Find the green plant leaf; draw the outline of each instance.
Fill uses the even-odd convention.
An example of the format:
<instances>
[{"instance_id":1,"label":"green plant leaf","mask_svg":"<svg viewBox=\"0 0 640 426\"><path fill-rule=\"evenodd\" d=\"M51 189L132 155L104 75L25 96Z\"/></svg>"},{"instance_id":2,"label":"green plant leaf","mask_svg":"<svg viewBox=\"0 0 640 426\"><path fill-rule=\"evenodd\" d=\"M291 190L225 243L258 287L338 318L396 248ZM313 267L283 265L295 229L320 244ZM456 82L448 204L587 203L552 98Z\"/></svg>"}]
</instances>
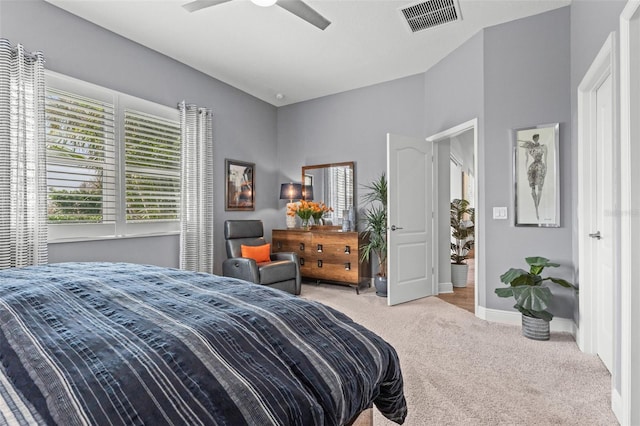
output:
<instances>
[{"instance_id":1,"label":"green plant leaf","mask_svg":"<svg viewBox=\"0 0 640 426\"><path fill-rule=\"evenodd\" d=\"M541 311L535 312L533 316L547 321L551 321L553 319L553 315L549 312L545 310L543 311Z\"/></svg>"},{"instance_id":2,"label":"green plant leaf","mask_svg":"<svg viewBox=\"0 0 640 426\"><path fill-rule=\"evenodd\" d=\"M536 256L532 257L526 257L525 260L528 265L533 266L549 266L548 263L549 263L549 259L539 256Z\"/></svg>"},{"instance_id":3,"label":"green plant leaf","mask_svg":"<svg viewBox=\"0 0 640 426\"><path fill-rule=\"evenodd\" d=\"M522 269L510 268L509 270L500 276L501 283L502 282L506 284L510 284L517 278L522 275L524 275L528 274L528 272Z\"/></svg>"},{"instance_id":4,"label":"green plant leaf","mask_svg":"<svg viewBox=\"0 0 640 426\"><path fill-rule=\"evenodd\" d=\"M368 185L363 185L363 189L368 189L369 191L361 196L361 198L366 204L376 202L380 202L386 209L387 201L387 182L385 173L382 173L379 178Z\"/></svg>"},{"instance_id":5,"label":"green plant leaf","mask_svg":"<svg viewBox=\"0 0 640 426\"><path fill-rule=\"evenodd\" d=\"M528 310L516 304L515 306L514 304L514 308L521 312L524 315L531 316L529 317L534 317L534 315Z\"/></svg>"},{"instance_id":6,"label":"green plant leaf","mask_svg":"<svg viewBox=\"0 0 640 426\"><path fill-rule=\"evenodd\" d=\"M557 267L561 264L550 262L547 258L539 256L529 257L525 258L525 260L530 267L530 272L535 275L539 275L543 271L545 267Z\"/></svg>"},{"instance_id":7,"label":"green plant leaf","mask_svg":"<svg viewBox=\"0 0 640 426\"><path fill-rule=\"evenodd\" d=\"M553 315L549 312L545 310L543 311L532 311L519 307L516 305L515 307L520 310L522 314L530 317L542 319L546 321L551 321L553 317Z\"/></svg>"},{"instance_id":8,"label":"green plant leaf","mask_svg":"<svg viewBox=\"0 0 640 426\"><path fill-rule=\"evenodd\" d=\"M547 280L549 280L563 287L568 288L576 288L574 285L563 279L557 278L548 277L544 279Z\"/></svg>"},{"instance_id":9,"label":"green plant leaf","mask_svg":"<svg viewBox=\"0 0 640 426\"><path fill-rule=\"evenodd\" d=\"M537 275L533 275L529 273L526 273L515 278L511 283L512 286L538 286L542 283L542 279Z\"/></svg>"},{"instance_id":10,"label":"green plant leaf","mask_svg":"<svg viewBox=\"0 0 640 426\"><path fill-rule=\"evenodd\" d=\"M545 311L548 307L552 294L550 290L546 287L536 286L520 286L516 287L513 287L513 294L517 305L532 312L538 312Z\"/></svg>"},{"instance_id":11,"label":"green plant leaf","mask_svg":"<svg viewBox=\"0 0 640 426\"><path fill-rule=\"evenodd\" d=\"M513 288L509 287L510 288L497 288L495 289L495 293L500 297L513 297Z\"/></svg>"}]
</instances>

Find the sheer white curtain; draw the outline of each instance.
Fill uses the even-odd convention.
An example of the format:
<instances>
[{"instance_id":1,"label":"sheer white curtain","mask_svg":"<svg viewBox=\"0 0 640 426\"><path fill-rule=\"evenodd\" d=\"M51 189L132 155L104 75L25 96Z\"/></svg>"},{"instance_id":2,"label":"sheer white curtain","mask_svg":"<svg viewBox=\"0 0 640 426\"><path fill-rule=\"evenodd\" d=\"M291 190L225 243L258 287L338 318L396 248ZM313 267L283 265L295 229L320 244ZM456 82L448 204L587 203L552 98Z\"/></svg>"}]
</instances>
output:
<instances>
[{"instance_id":1,"label":"sheer white curtain","mask_svg":"<svg viewBox=\"0 0 640 426\"><path fill-rule=\"evenodd\" d=\"M8 40L0 38L0 269L47 263L48 258L47 243L47 197L46 174L45 113L44 57L40 52L26 53L22 45L12 46Z\"/></svg>"},{"instance_id":2,"label":"sheer white curtain","mask_svg":"<svg viewBox=\"0 0 640 426\"><path fill-rule=\"evenodd\" d=\"M212 112L208 109L187 104L183 101L179 105L181 121L182 144L181 175L181 223L180 268L188 270L213 273L214 220L213 207L213 149Z\"/></svg>"}]
</instances>

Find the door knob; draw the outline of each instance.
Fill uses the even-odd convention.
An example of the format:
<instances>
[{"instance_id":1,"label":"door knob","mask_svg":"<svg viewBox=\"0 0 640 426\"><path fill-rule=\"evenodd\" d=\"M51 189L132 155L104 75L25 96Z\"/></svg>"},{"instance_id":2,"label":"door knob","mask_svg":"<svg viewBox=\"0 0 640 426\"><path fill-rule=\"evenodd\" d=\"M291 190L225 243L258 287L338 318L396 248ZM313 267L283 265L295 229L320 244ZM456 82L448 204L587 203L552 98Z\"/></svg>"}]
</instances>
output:
<instances>
[{"instance_id":1,"label":"door knob","mask_svg":"<svg viewBox=\"0 0 640 426\"><path fill-rule=\"evenodd\" d=\"M390 231L394 231L403 229L402 227L398 227L394 225L392 225L390 229L392 230Z\"/></svg>"},{"instance_id":2,"label":"door knob","mask_svg":"<svg viewBox=\"0 0 640 426\"><path fill-rule=\"evenodd\" d=\"M595 232L597 233L591 233L589 235L588 233L589 237L594 238L600 240L602 238L601 235L600 231Z\"/></svg>"}]
</instances>

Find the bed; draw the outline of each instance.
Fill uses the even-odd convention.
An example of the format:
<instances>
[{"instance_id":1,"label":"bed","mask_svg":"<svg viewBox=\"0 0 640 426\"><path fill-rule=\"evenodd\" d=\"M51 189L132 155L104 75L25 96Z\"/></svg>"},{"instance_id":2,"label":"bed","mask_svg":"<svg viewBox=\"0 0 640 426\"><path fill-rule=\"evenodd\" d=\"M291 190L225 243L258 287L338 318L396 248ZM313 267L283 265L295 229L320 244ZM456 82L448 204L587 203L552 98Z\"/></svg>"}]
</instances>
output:
<instances>
[{"instance_id":1,"label":"bed","mask_svg":"<svg viewBox=\"0 0 640 426\"><path fill-rule=\"evenodd\" d=\"M191 425L347 425L372 403L388 419L402 425L407 413L399 361L395 350L379 337L330 307L262 286L235 279L154 266L119 263L62 263L0 271L0 424Z\"/></svg>"}]
</instances>

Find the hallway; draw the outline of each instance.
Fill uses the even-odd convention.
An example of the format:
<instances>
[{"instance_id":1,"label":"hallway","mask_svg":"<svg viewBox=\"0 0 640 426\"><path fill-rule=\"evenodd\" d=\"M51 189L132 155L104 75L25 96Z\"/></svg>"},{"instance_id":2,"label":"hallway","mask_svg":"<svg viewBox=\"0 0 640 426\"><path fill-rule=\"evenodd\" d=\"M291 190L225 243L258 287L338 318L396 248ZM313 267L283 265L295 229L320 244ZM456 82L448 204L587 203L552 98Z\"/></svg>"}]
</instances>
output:
<instances>
[{"instance_id":1,"label":"hallway","mask_svg":"<svg viewBox=\"0 0 640 426\"><path fill-rule=\"evenodd\" d=\"M466 260L469 267L467 279L467 287L453 287L454 293L447 293L439 294L437 297L449 303L475 314L475 259L471 258Z\"/></svg>"}]
</instances>

